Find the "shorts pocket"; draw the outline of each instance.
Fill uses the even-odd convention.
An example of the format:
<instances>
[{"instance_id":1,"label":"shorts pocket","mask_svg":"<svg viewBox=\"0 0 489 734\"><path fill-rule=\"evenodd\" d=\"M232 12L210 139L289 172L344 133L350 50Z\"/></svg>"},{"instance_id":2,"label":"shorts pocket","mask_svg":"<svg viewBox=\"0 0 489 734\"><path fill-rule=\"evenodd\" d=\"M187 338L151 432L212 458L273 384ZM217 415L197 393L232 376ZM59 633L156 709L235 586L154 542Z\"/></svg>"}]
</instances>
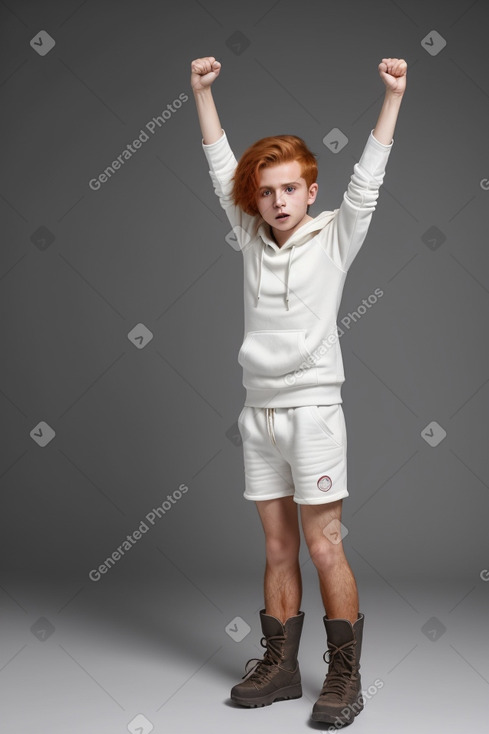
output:
<instances>
[{"instance_id":1,"label":"shorts pocket","mask_svg":"<svg viewBox=\"0 0 489 734\"><path fill-rule=\"evenodd\" d=\"M243 383L246 388L281 388L289 386L308 384L318 384L317 369L313 359L306 346L305 330L265 330L248 332L238 355L238 361L243 369Z\"/></svg>"},{"instance_id":2,"label":"shorts pocket","mask_svg":"<svg viewBox=\"0 0 489 734\"><path fill-rule=\"evenodd\" d=\"M310 413L323 432L339 447L343 447L346 443L346 429L342 409L340 404L331 404L333 405L308 406Z\"/></svg>"},{"instance_id":3,"label":"shorts pocket","mask_svg":"<svg viewBox=\"0 0 489 734\"><path fill-rule=\"evenodd\" d=\"M244 406L241 411L238 417L237 422L238 429L241 436L242 445L249 439L252 433L253 429L253 425L250 426L250 421L252 417L248 411L254 410L248 406Z\"/></svg>"},{"instance_id":4,"label":"shorts pocket","mask_svg":"<svg viewBox=\"0 0 489 734\"><path fill-rule=\"evenodd\" d=\"M239 415L237 421L238 426L241 420L242 422L243 415L247 407L248 406L244 406L241 411Z\"/></svg>"}]
</instances>

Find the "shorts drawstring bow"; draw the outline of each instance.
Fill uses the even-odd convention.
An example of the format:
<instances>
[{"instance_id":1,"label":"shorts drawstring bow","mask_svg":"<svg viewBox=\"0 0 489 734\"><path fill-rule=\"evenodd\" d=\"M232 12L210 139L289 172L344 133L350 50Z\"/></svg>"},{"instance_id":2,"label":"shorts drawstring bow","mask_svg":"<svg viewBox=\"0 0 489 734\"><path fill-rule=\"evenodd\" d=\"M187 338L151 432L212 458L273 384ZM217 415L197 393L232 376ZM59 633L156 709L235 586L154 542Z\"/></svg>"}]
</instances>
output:
<instances>
[{"instance_id":1,"label":"shorts drawstring bow","mask_svg":"<svg viewBox=\"0 0 489 734\"><path fill-rule=\"evenodd\" d=\"M276 445L274 430L274 408L265 408L268 434L273 444Z\"/></svg>"}]
</instances>

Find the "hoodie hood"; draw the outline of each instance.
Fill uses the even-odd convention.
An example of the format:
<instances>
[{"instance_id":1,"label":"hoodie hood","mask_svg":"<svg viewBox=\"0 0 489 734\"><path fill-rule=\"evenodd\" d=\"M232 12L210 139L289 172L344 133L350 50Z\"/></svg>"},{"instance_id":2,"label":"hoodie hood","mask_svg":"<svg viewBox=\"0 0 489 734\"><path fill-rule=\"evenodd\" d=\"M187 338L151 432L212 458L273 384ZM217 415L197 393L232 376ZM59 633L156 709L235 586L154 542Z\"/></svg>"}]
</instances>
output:
<instances>
[{"instance_id":1,"label":"hoodie hood","mask_svg":"<svg viewBox=\"0 0 489 734\"><path fill-rule=\"evenodd\" d=\"M334 217L336 213L335 211L324 211L297 229L280 248L272 237L270 225L263 221L258 228L257 233L262 241L259 262L259 273L256 298L256 305L257 307L260 296L264 252L266 247L269 246L276 251L289 250L289 254L286 279L285 298L286 310L289 310L289 282L295 248L303 245L309 241L313 237L315 233L323 229Z\"/></svg>"}]
</instances>

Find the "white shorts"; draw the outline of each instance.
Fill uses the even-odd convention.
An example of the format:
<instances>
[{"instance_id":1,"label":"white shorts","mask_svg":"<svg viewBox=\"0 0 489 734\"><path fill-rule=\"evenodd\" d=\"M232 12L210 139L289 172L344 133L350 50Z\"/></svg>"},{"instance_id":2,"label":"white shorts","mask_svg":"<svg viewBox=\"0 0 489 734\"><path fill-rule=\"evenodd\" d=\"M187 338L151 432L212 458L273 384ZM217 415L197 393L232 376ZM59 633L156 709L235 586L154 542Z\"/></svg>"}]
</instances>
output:
<instances>
[{"instance_id":1,"label":"white shorts","mask_svg":"<svg viewBox=\"0 0 489 734\"><path fill-rule=\"evenodd\" d=\"M297 504L321 504L331 502L348 496L347 485L347 444L346 427L342 406L338 404L316 406L312 405L288 408L261 408L245 406L238 417L238 425L242 440L245 475L245 498L256 501L292 496Z\"/></svg>"}]
</instances>

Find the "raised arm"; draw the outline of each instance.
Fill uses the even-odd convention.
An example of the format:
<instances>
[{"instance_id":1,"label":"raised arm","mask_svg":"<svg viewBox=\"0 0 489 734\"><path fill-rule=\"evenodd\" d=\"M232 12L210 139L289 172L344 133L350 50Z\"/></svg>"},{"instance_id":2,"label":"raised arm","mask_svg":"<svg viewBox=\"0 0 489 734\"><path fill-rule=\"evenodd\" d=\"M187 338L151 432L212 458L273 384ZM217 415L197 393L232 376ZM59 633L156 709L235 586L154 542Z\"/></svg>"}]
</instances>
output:
<instances>
[{"instance_id":1,"label":"raised arm","mask_svg":"<svg viewBox=\"0 0 489 734\"><path fill-rule=\"evenodd\" d=\"M359 251L366 236L384 178L386 164L393 144L393 136L401 101L405 90L407 65L403 59L390 59L383 59L377 68L386 88L385 99L376 126L369 135L366 145L360 159L356 164L342 202L330 227L325 227L324 244L327 253L340 268L347 271Z\"/></svg>"},{"instance_id":2,"label":"raised arm","mask_svg":"<svg viewBox=\"0 0 489 734\"><path fill-rule=\"evenodd\" d=\"M191 84L194 96L204 144L211 144L220 139L223 133L211 89L212 84L219 74L222 65L212 56L197 59L191 62Z\"/></svg>"},{"instance_id":3,"label":"raised arm","mask_svg":"<svg viewBox=\"0 0 489 734\"><path fill-rule=\"evenodd\" d=\"M198 115L202 133L203 148L209 167L209 172L215 191L232 227L233 231L227 235L226 240L234 249L240 249L244 251L254 235L260 217L248 214L234 203L233 190L234 186L233 182L237 161L229 144L225 131L222 129L211 91L211 85L219 74L222 65L213 57L205 57L191 61L191 84L195 98Z\"/></svg>"},{"instance_id":4,"label":"raised arm","mask_svg":"<svg viewBox=\"0 0 489 734\"><path fill-rule=\"evenodd\" d=\"M388 146L392 141L398 114L400 106L406 86L407 63L404 59L390 58L384 58L378 67L379 73L386 86L385 97L377 123L373 131L374 137L381 143Z\"/></svg>"}]
</instances>

